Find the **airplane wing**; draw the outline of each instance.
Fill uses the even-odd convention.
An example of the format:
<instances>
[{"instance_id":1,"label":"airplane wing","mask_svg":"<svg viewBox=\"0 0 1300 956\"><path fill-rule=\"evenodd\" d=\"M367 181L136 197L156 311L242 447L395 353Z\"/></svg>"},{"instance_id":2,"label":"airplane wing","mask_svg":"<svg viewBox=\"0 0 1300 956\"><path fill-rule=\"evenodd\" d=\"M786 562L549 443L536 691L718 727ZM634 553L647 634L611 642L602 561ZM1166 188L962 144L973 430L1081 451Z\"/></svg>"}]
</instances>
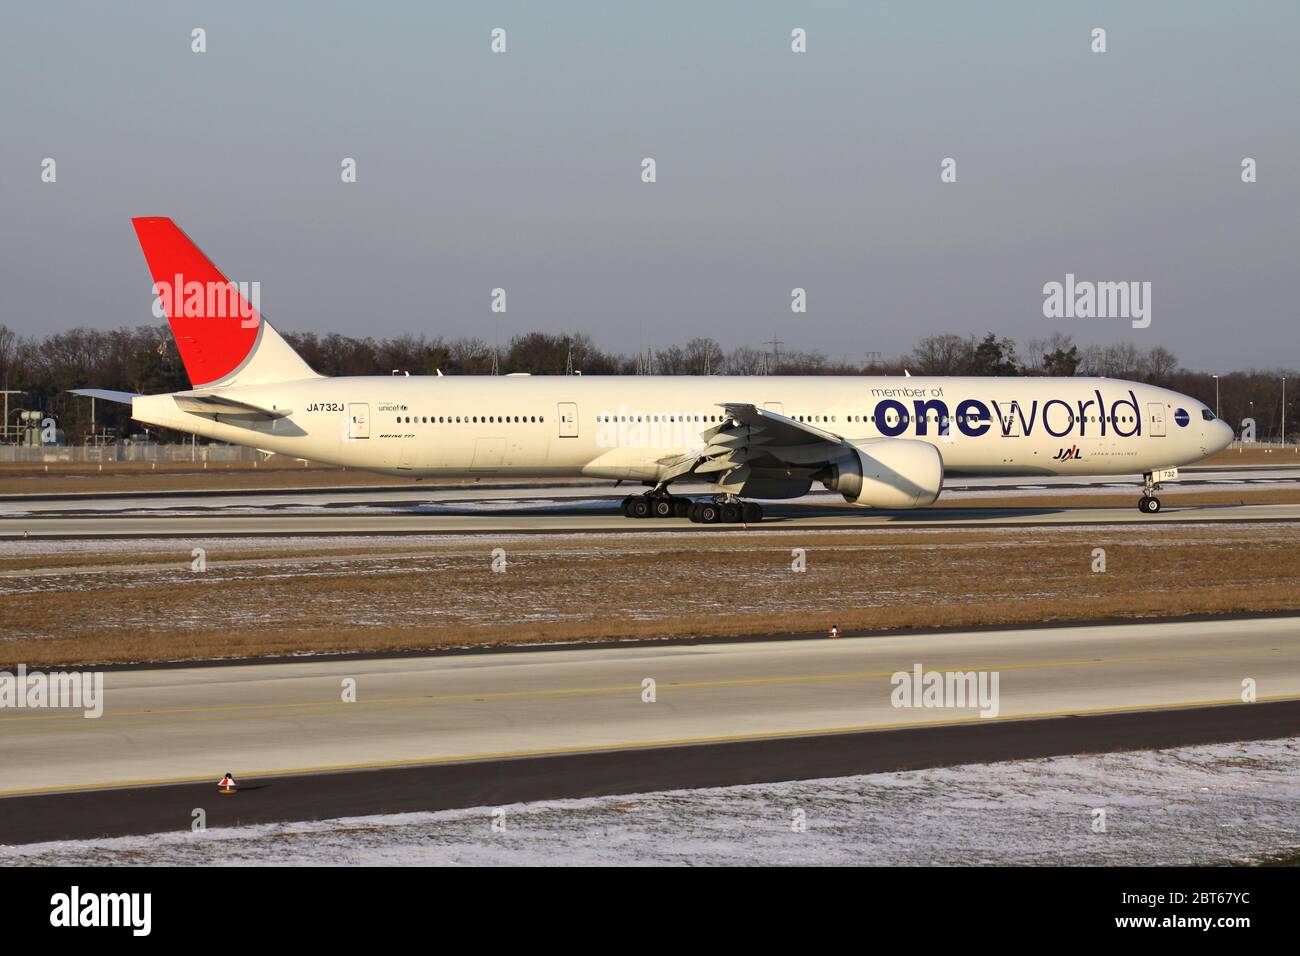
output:
<instances>
[{"instance_id":1,"label":"airplane wing","mask_svg":"<svg viewBox=\"0 0 1300 956\"><path fill-rule=\"evenodd\" d=\"M268 409L264 407L211 393L195 392L177 393L173 396L178 407L184 411L202 415L219 415L225 417L270 420L280 419L292 414L292 410L285 408Z\"/></svg>"},{"instance_id":2,"label":"airplane wing","mask_svg":"<svg viewBox=\"0 0 1300 956\"><path fill-rule=\"evenodd\" d=\"M720 406L728 413L728 420L703 432L704 448L662 463L667 467L662 479L666 482L692 473L713 480L724 491L734 492L754 475L809 478L843 456L848 443L838 435L751 404L724 403Z\"/></svg>"}]
</instances>

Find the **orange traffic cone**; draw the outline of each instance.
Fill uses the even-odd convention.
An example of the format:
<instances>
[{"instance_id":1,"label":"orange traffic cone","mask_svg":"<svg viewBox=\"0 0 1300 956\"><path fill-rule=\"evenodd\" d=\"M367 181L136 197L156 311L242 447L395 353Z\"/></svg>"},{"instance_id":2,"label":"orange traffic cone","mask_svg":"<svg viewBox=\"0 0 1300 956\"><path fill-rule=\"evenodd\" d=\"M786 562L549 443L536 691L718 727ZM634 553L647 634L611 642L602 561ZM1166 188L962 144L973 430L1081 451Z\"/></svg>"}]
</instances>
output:
<instances>
[{"instance_id":1,"label":"orange traffic cone","mask_svg":"<svg viewBox=\"0 0 1300 956\"><path fill-rule=\"evenodd\" d=\"M239 786L231 774L227 772L219 783L218 792L222 794L234 794L238 792Z\"/></svg>"}]
</instances>

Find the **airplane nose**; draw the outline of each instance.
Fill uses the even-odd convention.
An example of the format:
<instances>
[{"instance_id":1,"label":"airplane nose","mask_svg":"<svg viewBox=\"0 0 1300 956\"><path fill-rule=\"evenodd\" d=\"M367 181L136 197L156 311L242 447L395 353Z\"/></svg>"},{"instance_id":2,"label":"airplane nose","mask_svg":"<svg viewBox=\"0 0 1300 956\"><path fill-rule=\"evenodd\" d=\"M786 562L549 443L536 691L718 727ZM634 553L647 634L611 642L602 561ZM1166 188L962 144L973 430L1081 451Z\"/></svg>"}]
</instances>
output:
<instances>
[{"instance_id":1,"label":"airplane nose","mask_svg":"<svg viewBox=\"0 0 1300 956\"><path fill-rule=\"evenodd\" d=\"M1229 446L1235 439L1235 433L1232 427L1222 420L1215 421L1218 430L1216 436L1216 451L1221 451Z\"/></svg>"}]
</instances>

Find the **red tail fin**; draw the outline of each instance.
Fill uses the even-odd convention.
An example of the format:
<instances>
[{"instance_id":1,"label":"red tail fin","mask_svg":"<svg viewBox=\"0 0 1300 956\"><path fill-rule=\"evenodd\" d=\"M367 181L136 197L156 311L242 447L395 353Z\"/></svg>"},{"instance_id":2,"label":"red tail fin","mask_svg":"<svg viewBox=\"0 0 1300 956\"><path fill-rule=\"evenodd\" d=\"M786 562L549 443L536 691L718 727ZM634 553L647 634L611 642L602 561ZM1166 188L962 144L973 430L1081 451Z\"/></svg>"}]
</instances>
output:
<instances>
[{"instance_id":1,"label":"red tail fin","mask_svg":"<svg viewBox=\"0 0 1300 956\"><path fill-rule=\"evenodd\" d=\"M161 302L170 324L182 360L193 385L198 386L222 379L237 369L250 354L256 341L260 317L250 303L229 286L228 280L171 219L149 217L132 220L155 285L154 292ZM219 298L209 293L228 288L232 294Z\"/></svg>"},{"instance_id":2,"label":"red tail fin","mask_svg":"<svg viewBox=\"0 0 1300 956\"><path fill-rule=\"evenodd\" d=\"M171 219L160 217L133 218L132 222L154 281L154 292L166 314L181 357L192 384L197 387L213 384L252 384L316 376L262 318L256 306L256 294L250 298L242 293L250 287L236 288Z\"/></svg>"}]
</instances>

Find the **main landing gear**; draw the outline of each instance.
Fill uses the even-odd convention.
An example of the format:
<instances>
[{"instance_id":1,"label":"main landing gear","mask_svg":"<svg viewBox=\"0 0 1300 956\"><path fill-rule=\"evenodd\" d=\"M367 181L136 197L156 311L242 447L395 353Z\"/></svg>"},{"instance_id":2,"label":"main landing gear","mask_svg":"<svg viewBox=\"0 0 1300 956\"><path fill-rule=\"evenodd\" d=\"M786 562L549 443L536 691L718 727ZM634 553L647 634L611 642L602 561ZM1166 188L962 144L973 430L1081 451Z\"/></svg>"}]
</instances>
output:
<instances>
[{"instance_id":1,"label":"main landing gear","mask_svg":"<svg viewBox=\"0 0 1300 956\"><path fill-rule=\"evenodd\" d=\"M1161 503L1159 498L1153 494L1161 488L1159 483L1155 482L1153 473L1144 473L1144 492L1138 504L1139 510L1146 514L1157 514L1161 509Z\"/></svg>"},{"instance_id":2,"label":"main landing gear","mask_svg":"<svg viewBox=\"0 0 1300 956\"><path fill-rule=\"evenodd\" d=\"M640 495L632 495L622 500L621 509L624 515L631 518L687 518L695 523L759 523L763 517L762 507L752 502L744 502L724 496L698 501L693 499L671 495L664 491L653 491Z\"/></svg>"},{"instance_id":3,"label":"main landing gear","mask_svg":"<svg viewBox=\"0 0 1300 956\"><path fill-rule=\"evenodd\" d=\"M763 516L762 508L755 503L729 500L710 499L693 503L688 516L692 522L709 524L716 523L743 523L750 524L762 522Z\"/></svg>"},{"instance_id":4,"label":"main landing gear","mask_svg":"<svg viewBox=\"0 0 1300 956\"><path fill-rule=\"evenodd\" d=\"M693 502L688 498L674 496L664 492L653 492L629 496L622 500L621 509L626 518L663 518L686 517Z\"/></svg>"}]
</instances>

